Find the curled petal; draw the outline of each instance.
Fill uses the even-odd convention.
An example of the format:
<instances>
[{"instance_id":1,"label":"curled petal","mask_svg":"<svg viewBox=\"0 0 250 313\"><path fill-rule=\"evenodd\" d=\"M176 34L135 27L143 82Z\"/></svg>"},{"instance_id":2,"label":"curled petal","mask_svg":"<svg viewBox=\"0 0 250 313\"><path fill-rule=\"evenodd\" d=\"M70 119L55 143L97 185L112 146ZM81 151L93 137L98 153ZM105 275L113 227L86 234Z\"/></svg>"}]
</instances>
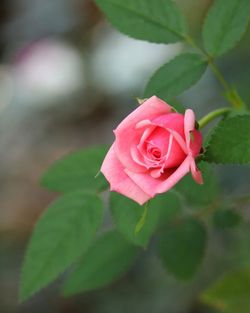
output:
<instances>
[{"instance_id":1,"label":"curled petal","mask_svg":"<svg viewBox=\"0 0 250 313\"><path fill-rule=\"evenodd\" d=\"M183 138L179 133L171 129L166 129L168 130L171 135L172 133L173 138L177 141L179 145L185 154L188 154L188 151L187 146L184 139Z\"/></svg>"},{"instance_id":2,"label":"curled petal","mask_svg":"<svg viewBox=\"0 0 250 313\"><path fill-rule=\"evenodd\" d=\"M109 182L111 191L115 191L122 194L135 201L142 205L152 197L146 193L131 180L125 172L122 165L116 156L114 146L113 144L107 154L102 164L101 171Z\"/></svg>"},{"instance_id":3,"label":"curled petal","mask_svg":"<svg viewBox=\"0 0 250 313\"><path fill-rule=\"evenodd\" d=\"M203 179L201 171L200 171L196 165L195 161L196 160L192 159L191 164L191 173L194 180L199 184L203 184Z\"/></svg>"},{"instance_id":4,"label":"curled petal","mask_svg":"<svg viewBox=\"0 0 250 313\"><path fill-rule=\"evenodd\" d=\"M202 136L200 132L195 129L195 116L194 112L190 109L187 109L185 113L184 122L184 126L186 142L188 153L194 157L198 155L200 151L202 144Z\"/></svg>"},{"instance_id":5,"label":"curled petal","mask_svg":"<svg viewBox=\"0 0 250 313\"><path fill-rule=\"evenodd\" d=\"M195 116L194 112L190 109L187 109L185 112L184 121L184 125L185 137L188 149L190 148L191 133L195 128Z\"/></svg>"}]
</instances>

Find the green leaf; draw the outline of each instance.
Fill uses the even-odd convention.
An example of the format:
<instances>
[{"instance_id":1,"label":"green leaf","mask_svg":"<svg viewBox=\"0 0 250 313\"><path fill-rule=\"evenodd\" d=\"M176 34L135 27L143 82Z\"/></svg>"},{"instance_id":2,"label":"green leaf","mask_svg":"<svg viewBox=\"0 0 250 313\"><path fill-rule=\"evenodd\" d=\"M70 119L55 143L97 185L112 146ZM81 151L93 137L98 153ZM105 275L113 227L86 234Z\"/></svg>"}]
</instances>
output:
<instances>
[{"instance_id":1,"label":"green leaf","mask_svg":"<svg viewBox=\"0 0 250 313\"><path fill-rule=\"evenodd\" d=\"M135 244L141 246L146 246L154 232L158 227L162 228L165 227L175 219L181 213L181 205L179 197L171 191L167 192L169 193L161 194L150 200L148 204L147 213L142 225L140 225L139 233L136 231L145 213L145 207L139 205L133 201L116 193L111 193L110 201L112 216L119 232L124 235L126 239Z\"/></svg>"},{"instance_id":2,"label":"green leaf","mask_svg":"<svg viewBox=\"0 0 250 313\"><path fill-rule=\"evenodd\" d=\"M203 176L204 184L200 185L195 182L190 174L186 176L175 186L175 190L177 190L185 199L191 208L196 207L204 207L204 205L208 205L214 202L218 195L219 191L219 187L214 173L211 168L211 165L204 162L197 164L201 171Z\"/></svg>"},{"instance_id":3,"label":"green leaf","mask_svg":"<svg viewBox=\"0 0 250 313\"><path fill-rule=\"evenodd\" d=\"M179 217L182 211L182 207L181 203L180 198L174 191L171 190L166 193L160 194L150 201L150 207L155 210L159 212L158 215L158 225L160 228L164 228L164 229L169 226L169 224L176 220L177 217Z\"/></svg>"},{"instance_id":4,"label":"green leaf","mask_svg":"<svg viewBox=\"0 0 250 313\"><path fill-rule=\"evenodd\" d=\"M239 115L222 120L214 130L213 134L212 134L207 147L205 155L205 160L209 162L219 163L226 164L243 164L250 163L250 114L246 114L244 115Z\"/></svg>"},{"instance_id":5,"label":"green leaf","mask_svg":"<svg viewBox=\"0 0 250 313\"><path fill-rule=\"evenodd\" d=\"M170 101L172 102L168 104L170 105L178 112L184 114L186 109L184 106L184 105L181 104L180 101L175 98ZM162 97L163 100L168 101L167 99L163 99Z\"/></svg>"},{"instance_id":6,"label":"green leaf","mask_svg":"<svg viewBox=\"0 0 250 313\"><path fill-rule=\"evenodd\" d=\"M232 313L239 312L250 313L250 296L249 298L250 290L250 269L248 268L243 269L237 270L226 275L220 279L213 285L207 290L203 293L202 298L203 302L219 308L222 308L224 313Z\"/></svg>"},{"instance_id":7,"label":"green leaf","mask_svg":"<svg viewBox=\"0 0 250 313\"><path fill-rule=\"evenodd\" d=\"M123 33L134 38L159 43L173 43L183 40L186 32L186 24L176 5L170 0L125 0L96 0L96 2L99 7L104 13L113 26Z\"/></svg>"},{"instance_id":8,"label":"green leaf","mask_svg":"<svg viewBox=\"0 0 250 313\"><path fill-rule=\"evenodd\" d=\"M63 294L67 296L81 292L85 292L105 286L124 275L131 267L137 255L137 248L126 241L120 234L115 231L111 231L106 233L96 241L92 247L87 252L78 266L69 277L63 289Z\"/></svg>"},{"instance_id":9,"label":"green leaf","mask_svg":"<svg viewBox=\"0 0 250 313\"><path fill-rule=\"evenodd\" d=\"M104 189L107 185L105 178L99 173L101 165L107 151L106 147L93 147L91 148L77 151L69 154L55 162L47 171L42 178L41 182L43 186L49 189L54 191L65 192L77 190L96 191Z\"/></svg>"},{"instance_id":10,"label":"green leaf","mask_svg":"<svg viewBox=\"0 0 250 313\"><path fill-rule=\"evenodd\" d=\"M26 299L43 287L50 283L72 263L84 253L91 243L102 220L102 202L98 197L80 192L72 192L61 197L49 206L47 210L40 219L36 226L28 247L23 266L21 278L21 286L20 297L22 301Z\"/></svg>"},{"instance_id":11,"label":"green leaf","mask_svg":"<svg viewBox=\"0 0 250 313\"><path fill-rule=\"evenodd\" d=\"M163 264L169 272L173 274L177 279L183 280L187 280L191 278L196 272L202 260L205 251L206 241L206 231L204 225L199 220L192 218L187 218L182 220L167 228L165 232L161 235L159 245L159 253L162 260Z\"/></svg>"},{"instance_id":12,"label":"green leaf","mask_svg":"<svg viewBox=\"0 0 250 313\"><path fill-rule=\"evenodd\" d=\"M203 58L203 57L197 54L186 53L178 56L169 62L165 64L157 70L148 83L145 90L145 97L149 97L155 95L167 101L183 92L184 91L189 88L197 82L205 71L207 66L207 62Z\"/></svg>"},{"instance_id":13,"label":"green leaf","mask_svg":"<svg viewBox=\"0 0 250 313\"><path fill-rule=\"evenodd\" d=\"M214 213L213 218L213 223L215 226L215 227L223 229L230 228L237 226L241 221L241 215L238 214L235 210L231 209L224 209L222 210L218 210Z\"/></svg>"},{"instance_id":14,"label":"green leaf","mask_svg":"<svg viewBox=\"0 0 250 313\"><path fill-rule=\"evenodd\" d=\"M204 24L203 31L203 39L206 51L213 56L218 56L223 54L235 46L240 39L244 33L247 27L249 21L250 15L250 0L215 0L214 4L209 11Z\"/></svg>"},{"instance_id":15,"label":"green leaf","mask_svg":"<svg viewBox=\"0 0 250 313\"><path fill-rule=\"evenodd\" d=\"M117 193L112 192L110 198L110 203L112 216L115 223L119 232L124 235L126 239L135 244L141 246L146 246L156 227L157 227L159 211L155 210L153 206L149 205L145 222L143 226L138 233L136 231L136 227L142 216L144 212L144 207L139 205L135 202Z\"/></svg>"}]
</instances>

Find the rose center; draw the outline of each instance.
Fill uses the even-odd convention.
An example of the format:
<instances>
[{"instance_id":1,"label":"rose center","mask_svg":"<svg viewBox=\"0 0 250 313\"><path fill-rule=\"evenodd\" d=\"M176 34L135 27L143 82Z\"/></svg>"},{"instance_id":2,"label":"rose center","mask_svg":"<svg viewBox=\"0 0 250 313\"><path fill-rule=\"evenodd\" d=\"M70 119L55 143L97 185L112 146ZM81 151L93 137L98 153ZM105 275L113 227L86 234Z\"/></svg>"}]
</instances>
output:
<instances>
[{"instance_id":1,"label":"rose center","mask_svg":"<svg viewBox=\"0 0 250 313\"><path fill-rule=\"evenodd\" d=\"M161 157L161 152L158 148L154 147L151 147L151 149L150 147L148 151L149 155L150 155L155 159L159 160Z\"/></svg>"}]
</instances>

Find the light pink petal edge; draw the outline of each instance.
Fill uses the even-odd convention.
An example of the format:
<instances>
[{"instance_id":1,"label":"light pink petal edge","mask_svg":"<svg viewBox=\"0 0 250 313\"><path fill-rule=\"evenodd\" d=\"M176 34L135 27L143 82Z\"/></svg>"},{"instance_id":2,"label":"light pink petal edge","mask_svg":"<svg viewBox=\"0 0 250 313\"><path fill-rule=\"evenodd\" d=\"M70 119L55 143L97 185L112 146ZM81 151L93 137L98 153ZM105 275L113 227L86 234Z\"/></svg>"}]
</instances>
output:
<instances>
[{"instance_id":1,"label":"light pink petal edge","mask_svg":"<svg viewBox=\"0 0 250 313\"><path fill-rule=\"evenodd\" d=\"M185 111L184 122L184 128L186 143L189 150L190 150L190 132L194 130L195 128L195 115L193 111L194 110L188 109Z\"/></svg>"},{"instance_id":2,"label":"light pink petal edge","mask_svg":"<svg viewBox=\"0 0 250 313\"><path fill-rule=\"evenodd\" d=\"M124 171L123 167L116 156L114 148L114 143L109 150L105 158L101 167L101 171L104 175L110 184L110 190L120 193L142 205L152 197L146 193L131 180Z\"/></svg>"},{"instance_id":3,"label":"light pink petal edge","mask_svg":"<svg viewBox=\"0 0 250 313\"><path fill-rule=\"evenodd\" d=\"M192 159L191 166L191 173L194 180L199 184L203 184L203 179L201 171L200 171L196 165L195 161L196 160Z\"/></svg>"}]
</instances>

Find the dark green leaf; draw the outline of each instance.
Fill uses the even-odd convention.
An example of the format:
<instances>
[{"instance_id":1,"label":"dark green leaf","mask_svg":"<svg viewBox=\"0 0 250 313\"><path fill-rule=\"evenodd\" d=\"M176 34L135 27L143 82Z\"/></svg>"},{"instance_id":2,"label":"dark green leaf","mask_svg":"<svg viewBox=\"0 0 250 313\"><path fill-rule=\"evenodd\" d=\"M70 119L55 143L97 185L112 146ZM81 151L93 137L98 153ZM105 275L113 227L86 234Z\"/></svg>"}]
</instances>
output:
<instances>
[{"instance_id":1,"label":"dark green leaf","mask_svg":"<svg viewBox=\"0 0 250 313\"><path fill-rule=\"evenodd\" d=\"M151 205L149 205L146 219L144 224L142 228L139 232L136 232L136 227L142 216L144 211L144 207L139 205L135 202L119 194L111 192L110 202L111 210L113 219L117 227L118 231L122 234L131 242L137 245L146 246L156 227L157 227L159 211L155 210Z\"/></svg>"},{"instance_id":2,"label":"dark green leaf","mask_svg":"<svg viewBox=\"0 0 250 313\"><path fill-rule=\"evenodd\" d=\"M219 189L214 172L212 170L210 165L204 162L198 164L203 176L204 184L202 185L197 184L190 175L185 176L176 186L175 188L185 199L190 206L192 208L211 204L217 197L219 192Z\"/></svg>"},{"instance_id":3,"label":"dark green leaf","mask_svg":"<svg viewBox=\"0 0 250 313\"><path fill-rule=\"evenodd\" d=\"M129 243L120 235L115 231L110 231L99 238L83 257L82 261L70 276L63 289L63 293L68 296L77 293L84 292L102 287L107 285L119 278L129 270L133 263L137 255L137 248Z\"/></svg>"},{"instance_id":4,"label":"dark green leaf","mask_svg":"<svg viewBox=\"0 0 250 313\"><path fill-rule=\"evenodd\" d=\"M68 155L57 161L49 168L43 177L41 182L43 186L44 186L51 190L64 192L66 191L83 190L87 190L96 191L104 189L107 185L105 178L99 173L101 165L107 151L107 149L103 147L94 147L96 148L91 148L77 151Z\"/></svg>"},{"instance_id":5,"label":"dark green leaf","mask_svg":"<svg viewBox=\"0 0 250 313\"><path fill-rule=\"evenodd\" d=\"M183 280L187 280L191 278L196 272L202 260L205 251L206 241L206 231L204 225L200 221L193 218L189 218L182 220L168 228L166 230L160 237L159 250L160 256L164 265L168 271L174 275L178 279Z\"/></svg>"},{"instance_id":6,"label":"dark green leaf","mask_svg":"<svg viewBox=\"0 0 250 313\"><path fill-rule=\"evenodd\" d=\"M72 263L84 253L91 243L100 224L102 219L102 202L97 196L89 195L82 192L73 192L63 196L57 200L51 205L38 222L30 241L25 258L21 278L21 289L20 296L21 300L25 300L40 289L50 283Z\"/></svg>"},{"instance_id":7,"label":"dark green leaf","mask_svg":"<svg viewBox=\"0 0 250 313\"><path fill-rule=\"evenodd\" d=\"M203 27L203 37L205 48L209 54L213 56L217 56L221 55L229 50L235 46L242 36L247 27L249 21L250 15L250 0L215 0L214 4L209 11Z\"/></svg>"},{"instance_id":8,"label":"dark green leaf","mask_svg":"<svg viewBox=\"0 0 250 313\"><path fill-rule=\"evenodd\" d=\"M204 302L214 306L223 308L223 312L230 313L240 312L249 313L250 311L250 296L249 298L250 290L250 269L246 268L229 273L219 280L207 290L203 293L202 298Z\"/></svg>"},{"instance_id":9,"label":"dark green leaf","mask_svg":"<svg viewBox=\"0 0 250 313\"><path fill-rule=\"evenodd\" d=\"M150 200L150 205L151 209L153 209L159 212L158 215L158 220L159 218L158 224L161 228L165 228L166 227L171 223L179 216L182 211L180 197L174 192L170 190L166 193L158 195L154 199Z\"/></svg>"},{"instance_id":10,"label":"dark green leaf","mask_svg":"<svg viewBox=\"0 0 250 313\"><path fill-rule=\"evenodd\" d=\"M159 43L172 43L183 40L186 32L186 24L176 5L170 0L125 0L96 0L96 2L99 7L104 13L109 21L120 31L132 37L143 40Z\"/></svg>"},{"instance_id":11,"label":"dark green leaf","mask_svg":"<svg viewBox=\"0 0 250 313\"><path fill-rule=\"evenodd\" d=\"M214 213L213 218L213 222L215 226L215 227L223 229L228 228L230 228L236 226L240 223L241 219L241 216L235 211L231 209L225 209L221 210L218 210Z\"/></svg>"},{"instance_id":12,"label":"dark green leaf","mask_svg":"<svg viewBox=\"0 0 250 313\"><path fill-rule=\"evenodd\" d=\"M172 222L181 212L181 204L178 196L171 191L167 193L159 195L149 201L146 216L144 216L145 212L145 206L141 206L131 200L116 193L111 193L111 200L110 198L112 216L119 232L125 236L129 241L137 245L146 246L152 235L158 226L162 228ZM143 225L139 225L143 218ZM136 230L140 227L139 231Z\"/></svg>"},{"instance_id":13,"label":"dark green leaf","mask_svg":"<svg viewBox=\"0 0 250 313\"><path fill-rule=\"evenodd\" d=\"M207 62L203 58L203 57L197 54L186 53L178 56L158 69L154 75L153 75L145 89L145 97L149 97L155 95L167 101L178 95L184 91L189 88L197 82L205 71L207 66Z\"/></svg>"},{"instance_id":14,"label":"dark green leaf","mask_svg":"<svg viewBox=\"0 0 250 313\"><path fill-rule=\"evenodd\" d=\"M205 155L205 160L209 162L219 163L226 164L239 164L250 163L250 114L246 114L227 118L221 121L215 129L210 139Z\"/></svg>"}]
</instances>

